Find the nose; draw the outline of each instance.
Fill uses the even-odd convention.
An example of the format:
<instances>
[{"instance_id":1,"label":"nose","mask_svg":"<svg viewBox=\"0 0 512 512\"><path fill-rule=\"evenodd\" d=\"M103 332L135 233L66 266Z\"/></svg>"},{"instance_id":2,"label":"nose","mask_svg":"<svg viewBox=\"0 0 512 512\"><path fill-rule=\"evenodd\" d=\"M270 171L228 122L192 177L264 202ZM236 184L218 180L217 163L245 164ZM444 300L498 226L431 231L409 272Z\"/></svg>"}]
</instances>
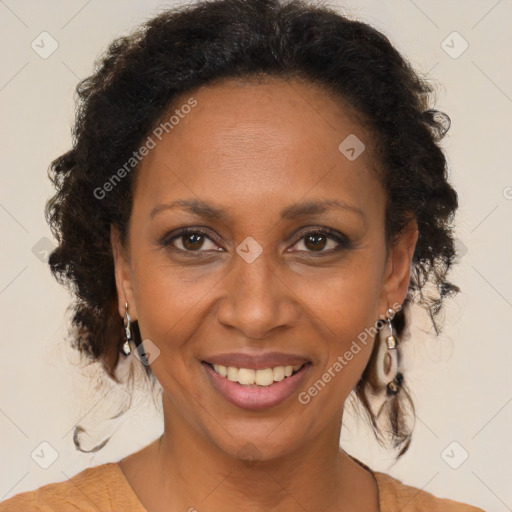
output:
<instances>
[{"instance_id":1,"label":"nose","mask_svg":"<svg viewBox=\"0 0 512 512\"><path fill-rule=\"evenodd\" d=\"M221 290L222 296L219 300L217 307L217 319L221 325L238 330L246 339L265 339L280 328L293 327L300 317L299 312L300 304L293 292L291 284L285 281L283 273L279 271L279 266L273 265L264 252L255 261L248 263L238 255L234 256L233 266L231 270L222 281Z\"/></svg>"}]
</instances>

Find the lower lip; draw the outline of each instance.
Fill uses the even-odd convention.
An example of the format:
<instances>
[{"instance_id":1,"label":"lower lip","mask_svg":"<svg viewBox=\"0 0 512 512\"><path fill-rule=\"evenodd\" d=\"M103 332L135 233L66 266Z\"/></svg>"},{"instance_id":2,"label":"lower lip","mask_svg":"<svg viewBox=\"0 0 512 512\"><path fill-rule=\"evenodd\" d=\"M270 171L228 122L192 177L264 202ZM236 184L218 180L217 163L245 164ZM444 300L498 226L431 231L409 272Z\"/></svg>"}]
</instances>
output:
<instances>
[{"instance_id":1,"label":"lower lip","mask_svg":"<svg viewBox=\"0 0 512 512\"><path fill-rule=\"evenodd\" d=\"M214 388L229 402L238 407L249 410L262 410L276 406L283 402L294 394L305 378L310 366L308 362L300 370L291 376L267 386L252 385L248 386L233 382L215 372L211 366L206 363L202 363L207 375Z\"/></svg>"}]
</instances>

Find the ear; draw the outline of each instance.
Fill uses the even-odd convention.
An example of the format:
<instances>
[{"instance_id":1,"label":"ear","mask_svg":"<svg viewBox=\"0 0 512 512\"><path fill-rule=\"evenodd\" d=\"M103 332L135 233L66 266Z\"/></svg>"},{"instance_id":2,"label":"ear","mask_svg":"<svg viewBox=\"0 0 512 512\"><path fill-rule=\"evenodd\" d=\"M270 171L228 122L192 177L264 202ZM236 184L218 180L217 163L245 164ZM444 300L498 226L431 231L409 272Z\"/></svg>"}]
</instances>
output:
<instances>
[{"instance_id":1,"label":"ear","mask_svg":"<svg viewBox=\"0 0 512 512\"><path fill-rule=\"evenodd\" d=\"M410 273L411 265L419 233L416 220L414 219L409 221L403 229L395 243L390 247L386 264L382 293L381 297L383 312L395 305L402 305L406 297L410 281Z\"/></svg>"},{"instance_id":2,"label":"ear","mask_svg":"<svg viewBox=\"0 0 512 512\"><path fill-rule=\"evenodd\" d=\"M124 317L126 304L127 303L130 316L132 321L137 320L137 315L133 289L131 268L126 248L122 245L120 233L118 229L113 226L111 228L111 245L114 263L115 277L117 294L118 310L121 317Z\"/></svg>"}]
</instances>

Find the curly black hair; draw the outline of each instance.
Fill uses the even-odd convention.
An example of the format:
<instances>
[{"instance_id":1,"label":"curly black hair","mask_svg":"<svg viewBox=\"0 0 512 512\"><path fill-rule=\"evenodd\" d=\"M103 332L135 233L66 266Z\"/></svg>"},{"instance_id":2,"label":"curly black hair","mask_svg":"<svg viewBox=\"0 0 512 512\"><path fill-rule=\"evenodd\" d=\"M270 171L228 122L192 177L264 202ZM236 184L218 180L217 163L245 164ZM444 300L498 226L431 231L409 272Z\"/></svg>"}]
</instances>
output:
<instances>
[{"instance_id":1,"label":"curly black hair","mask_svg":"<svg viewBox=\"0 0 512 512\"><path fill-rule=\"evenodd\" d=\"M297 0L211 0L162 12L126 37L115 39L97 62L94 73L77 85L77 109L71 149L53 161L49 173L57 191L47 204L46 217L59 244L48 260L56 279L70 287L75 297L72 322L74 346L93 361L99 361L113 379L125 333L118 313L113 260L110 241L111 227L116 226L124 242L131 209L136 168L110 187L107 201L97 192L129 160L166 113L195 88L223 80L273 77L301 80L320 85L324 90L353 108L373 137L375 164L387 194L386 235L390 244L412 218L417 221L419 236L413 259L413 271L406 303L422 303L434 320L446 296L458 290L446 277L455 256L452 221L457 205L457 195L447 180L447 163L438 142L449 127L449 117L431 108L433 88L415 72L384 35L364 23L352 20L328 8ZM403 453L410 442L411 431L403 417L402 399L413 405L404 386L391 401L389 420L392 444ZM372 364L371 360L355 390L379 438L376 416L371 411L368 390ZM404 308L395 317L398 335L404 330L406 313Z\"/></svg>"}]
</instances>

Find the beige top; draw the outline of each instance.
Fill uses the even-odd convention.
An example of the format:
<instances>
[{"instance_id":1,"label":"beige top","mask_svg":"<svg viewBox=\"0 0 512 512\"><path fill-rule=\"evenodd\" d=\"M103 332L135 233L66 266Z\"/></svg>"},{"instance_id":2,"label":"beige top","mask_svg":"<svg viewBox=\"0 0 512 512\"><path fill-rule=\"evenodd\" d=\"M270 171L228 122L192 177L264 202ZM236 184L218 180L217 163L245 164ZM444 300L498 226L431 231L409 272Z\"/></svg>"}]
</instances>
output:
<instances>
[{"instance_id":1,"label":"beige top","mask_svg":"<svg viewBox=\"0 0 512 512\"><path fill-rule=\"evenodd\" d=\"M0 512L146 512L124 475L118 463L108 463L84 470L67 481L46 485L34 491L22 493L0 503ZM406 485L384 473L372 472L378 484L380 512L485 512L481 509L450 500L438 498L429 493Z\"/></svg>"}]
</instances>

